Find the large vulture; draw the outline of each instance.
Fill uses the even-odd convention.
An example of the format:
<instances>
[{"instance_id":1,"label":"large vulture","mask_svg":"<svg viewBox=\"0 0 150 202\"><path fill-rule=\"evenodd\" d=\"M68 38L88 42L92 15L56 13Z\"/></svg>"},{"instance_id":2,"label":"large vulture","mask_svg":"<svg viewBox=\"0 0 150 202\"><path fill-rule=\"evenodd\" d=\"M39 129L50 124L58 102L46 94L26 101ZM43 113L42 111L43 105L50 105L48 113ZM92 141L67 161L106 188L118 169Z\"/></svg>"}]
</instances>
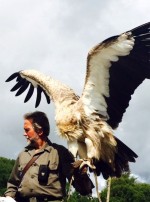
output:
<instances>
[{"instance_id":1,"label":"large vulture","mask_svg":"<svg viewBox=\"0 0 150 202\"><path fill-rule=\"evenodd\" d=\"M76 95L72 89L58 81L35 70L25 70L14 73L6 80L8 82L16 78L16 84L10 91L17 91L16 96L21 95L26 89L28 92L23 102L27 102L31 97L35 88L37 88L36 108L39 104L41 99L41 93L43 92L49 104L51 99L55 105L55 110L56 114L55 118L58 129L61 136L67 139L69 149L76 158L77 154L82 159L81 167L85 164L87 164L96 171L97 175L103 174L103 176L106 180L109 176L115 176L119 177L123 171L127 171L129 169L128 162L135 162L136 154L116 137L114 135L113 129L115 129L122 120L123 115L128 107L132 95L137 87L146 79L150 79L150 22L147 23L119 35L108 38L90 50L87 59L87 67L84 88L81 96Z\"/></svg>"}]
</instances>

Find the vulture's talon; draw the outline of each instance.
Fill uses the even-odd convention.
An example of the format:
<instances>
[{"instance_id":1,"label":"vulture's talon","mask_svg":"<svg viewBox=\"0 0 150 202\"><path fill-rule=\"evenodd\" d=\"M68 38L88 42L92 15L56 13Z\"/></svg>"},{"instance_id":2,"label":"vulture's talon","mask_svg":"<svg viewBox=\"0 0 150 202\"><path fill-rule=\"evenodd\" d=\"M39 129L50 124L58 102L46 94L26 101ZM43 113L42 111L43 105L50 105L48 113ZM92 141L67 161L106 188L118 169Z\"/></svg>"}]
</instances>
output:
<instances>
[{"instance_id":1,"label":"vulture's talon","mask_svg":"<svg viewBox=\"0 0 150 202\"><path fill-rule=\"evenodd\" d=\"M80 170L83 169L84 166L86 166L92 169L96 169L95 165L93 164L93 160L91 159L78 159L80 160L76 160L73 164L73 167L76 168L80 167L79 168Z\"/></svg>"},{"instance_id":2,"label":"vulture's talon","mask_svg":"<svg viewBox=\"0 0 150 202\"><path fill-rule=\"evenodd\" d=\"M96 169L95 165L93 163L92 159L83 159L83 160L80 166L79 165L79 169L81 169L85 166L87 166L92 169Z\"/></svg>"}]
</instances>

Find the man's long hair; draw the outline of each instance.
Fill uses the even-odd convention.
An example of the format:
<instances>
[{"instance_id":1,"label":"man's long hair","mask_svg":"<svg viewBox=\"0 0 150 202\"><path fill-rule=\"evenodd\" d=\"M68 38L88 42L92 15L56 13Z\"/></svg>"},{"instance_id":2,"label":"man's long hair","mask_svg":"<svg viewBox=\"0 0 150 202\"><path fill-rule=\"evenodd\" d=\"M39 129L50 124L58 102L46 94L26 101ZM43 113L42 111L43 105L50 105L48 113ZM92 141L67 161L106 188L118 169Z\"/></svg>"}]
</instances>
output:
<instances>
[{"instance_id":1,"label":"man's long hair","mask_svg":"<svg viewBox=\"0 0 150 202\"><path fill-rule=\"evenodd\" d=\"M32 124L34 128L35 131L38 132L41 130L42 130L44 135L47 136L49 135L50 130L50 126L49 121L46 114L44 112L38 111L34 111L36 112L27 113L24 115L24 119L31 120L32 120Z\"/></svg>"}]
</instances>

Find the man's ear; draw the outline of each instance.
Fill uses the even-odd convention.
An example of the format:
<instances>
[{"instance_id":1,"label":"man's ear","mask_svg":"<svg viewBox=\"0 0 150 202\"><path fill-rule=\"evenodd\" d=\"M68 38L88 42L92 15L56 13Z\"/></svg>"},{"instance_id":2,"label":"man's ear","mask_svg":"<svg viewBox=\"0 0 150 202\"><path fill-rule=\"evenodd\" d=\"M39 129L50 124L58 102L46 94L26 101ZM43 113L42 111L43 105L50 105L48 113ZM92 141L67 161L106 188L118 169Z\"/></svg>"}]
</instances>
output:
<instances>
[{"instance_id":1,"label":"man's ear","mask_svg":"<svg viewBox=\"0 0 150 202\"><path fill-rule=\"evenodd\" d=\"M44 130L40 129L38 131L39 136L42 136L43 135L43 131Z\"/></svg>"}]
</instances>

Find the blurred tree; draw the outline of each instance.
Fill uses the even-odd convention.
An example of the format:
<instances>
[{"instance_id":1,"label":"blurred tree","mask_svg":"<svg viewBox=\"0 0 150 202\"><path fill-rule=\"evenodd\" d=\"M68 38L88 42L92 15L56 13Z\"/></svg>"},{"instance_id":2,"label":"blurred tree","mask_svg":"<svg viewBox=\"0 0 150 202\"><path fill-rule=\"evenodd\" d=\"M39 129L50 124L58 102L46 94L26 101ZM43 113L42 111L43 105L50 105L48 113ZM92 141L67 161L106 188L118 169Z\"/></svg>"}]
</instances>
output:
<instances>
[{"instance_id":1,"label":"blurred tree","mask_svg":"<svg viewBox=\"0 0 150 202\"><path fill-rule=\"evenodd\" d=\"M12 169L15 162L15 160L11 160L3 157L0 157L0 196L3 195L3 194L6 189L8 179Z\"/></svg>"},{"instance_id":2,"label":"blurred tree","mask_svg":"<svg viewBox=\"0 0 150 202\"><path fill-rule=\"evenodd\" d=\"M121 178L114 178L112 179L110 195L110 202L146 202L150 201L150 184L143 183L137 182L136 178L132 177L131 178L129 173L123 174ZM106 200L107 189L106 188L102 191L101 195L102 201L105 202Z\"/></svg>"}]
</instances>

